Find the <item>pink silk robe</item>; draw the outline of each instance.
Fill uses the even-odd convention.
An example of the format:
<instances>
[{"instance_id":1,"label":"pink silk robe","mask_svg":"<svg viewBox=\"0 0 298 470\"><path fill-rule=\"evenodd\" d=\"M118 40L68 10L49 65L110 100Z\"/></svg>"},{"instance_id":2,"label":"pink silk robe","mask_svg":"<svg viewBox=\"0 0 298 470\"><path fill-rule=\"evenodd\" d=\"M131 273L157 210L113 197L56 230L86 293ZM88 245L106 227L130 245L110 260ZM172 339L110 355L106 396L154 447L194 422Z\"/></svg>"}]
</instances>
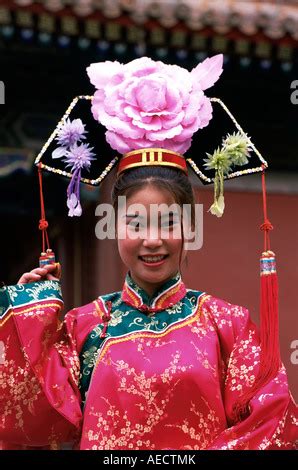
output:
<instances>
[{"instance_id":1,"label":"pink silk robe","mask_svg":"<svg viewBox=\"0 0 298 470\"><path fill-rule=\"evenodd\" d=\"M179 274L169 281L151 298L133 282L128 272L122 291L100 297L88 305L74 309L67 313L63 322L57 317L63 306L59 282L50 281L0 288L1 301L0 318L0 440L4 449L49 447L55 449L63 443L76 441L75 449L172 449L181 450L224 449L247 450L296 449L298 440L298 411L288 390L285 368L281 368L277 376L257 393L250 403L250 415L238 423L234 420L233 407L242 392L253 383L258 370L259 354L258 335L246 309L194 290L186 289ZM108 299L112 307L106 338L100 338ZM148 305L158 311L148 311Z\"/></svg>"}]
</instances>

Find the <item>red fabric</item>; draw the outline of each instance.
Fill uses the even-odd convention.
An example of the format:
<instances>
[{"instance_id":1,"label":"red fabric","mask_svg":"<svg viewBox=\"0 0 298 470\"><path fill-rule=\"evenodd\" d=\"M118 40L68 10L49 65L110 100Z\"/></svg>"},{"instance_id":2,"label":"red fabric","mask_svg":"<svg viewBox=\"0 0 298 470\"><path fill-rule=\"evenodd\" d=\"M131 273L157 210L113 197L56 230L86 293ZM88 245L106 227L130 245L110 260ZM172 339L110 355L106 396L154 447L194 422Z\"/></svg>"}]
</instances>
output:
<instances>
[{"instance_id":1,"label":"red fabric","mask_svg":"<svg viewBox=\"0 0 298 470\"><path fill-rule=\"evenodd\" d=\"M158 153L161 152L161 162L165 162L174 166L178 167L183 170L187 174L188 172L187 165L184 157L178 154L173 153L166 151L163 149L148 149L147 152L145 148L139 151L141 152L135 151L131 153L127 154L120 159L118 167L118 174L127 169L131 167L142 166L142 163L144 163L143 156L145 150L146 152L146 162L151 162L150 158L149 153L153 152L153 161L159 162L158 157Z\"/></svg>"},{"instance_id":2,"label":"red fabric","mask_svg":"<svg viewBox=\"0 0 298 470\"><path fill-rule=\"evenodd\" d=\"M245 391L257 375L259 364L259 349L258 336L246 310L210 296L203 296L199 306L190 317L175 323L164 332L141 331L118 338L108 338L101 351L92 378L83 417L81 411L80 394L78 388L79 368L78 355L87 336L102 320L99 309L92 303L68 313L62 325L56 318L61 306L58 302L43 301L14 311L0 330L0 340L5 341L5 361L0 367L0 439L8 443L5 448L49 446L56 449L60 443L80 439L80 449L294 449L298 434L298 414L288 390L285 370L282 366L277 375L255 395L251 402L249 416L238 424L234 419L233 408L241 393Z\"/></svg>"}]
</instances>

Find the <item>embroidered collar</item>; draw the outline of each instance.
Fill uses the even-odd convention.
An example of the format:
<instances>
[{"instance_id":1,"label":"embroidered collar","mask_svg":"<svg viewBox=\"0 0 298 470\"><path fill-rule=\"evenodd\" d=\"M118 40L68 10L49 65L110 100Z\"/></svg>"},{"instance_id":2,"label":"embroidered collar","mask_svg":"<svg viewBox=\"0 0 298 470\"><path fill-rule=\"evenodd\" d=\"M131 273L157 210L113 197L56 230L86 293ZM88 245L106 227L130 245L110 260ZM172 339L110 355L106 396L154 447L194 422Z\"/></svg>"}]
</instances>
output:
<instances>
[{"instance_id":1,"label":"embroidered collar","mask_svg":"<svg viewBox=\"0 0 298 470\"><path fill-rule=\"evenodd\" d=\"M124 302L142 311L150 313L164 310L174 305L186 295L186 289L179 272L175 276L164 283L158 291L157 290L151 298L144 289L137 285L131 277L130 272L128 272L125 279L121 297Z\"/></svg>"}]
</instances>

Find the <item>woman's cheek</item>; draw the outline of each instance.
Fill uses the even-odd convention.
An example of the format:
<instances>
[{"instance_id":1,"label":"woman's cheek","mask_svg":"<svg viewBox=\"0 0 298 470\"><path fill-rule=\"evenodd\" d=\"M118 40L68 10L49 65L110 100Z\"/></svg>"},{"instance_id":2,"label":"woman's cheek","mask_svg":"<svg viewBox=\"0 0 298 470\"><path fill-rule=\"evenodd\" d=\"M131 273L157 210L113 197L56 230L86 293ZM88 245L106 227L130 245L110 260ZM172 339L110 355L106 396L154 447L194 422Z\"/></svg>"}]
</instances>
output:
<instances>
[{"instance_id":1,"label":"woman's cheek","mask_svg":"<svg viewBox=\"0 0 298 470\"><path fill-rule=\"evenodd\" d=\"M118 239L118 248L121 258L129 258L137 255L137 250L140 243L138 240L135 240L130 238L126 238L124 239Z\"/></svg>"},{"instance_id":2,"label":"woman's cheek","mask_svg":"<svg viewBox=\"0 0 298 470\"><path fill-rule=\"evenodd\" d=\"M180 238L175 237L175 234L172 233L168 239L167 242L167 244L169 248L172 253L175 252L179 254L182 247L182 239Z\"/></svg>"}]
</instances>

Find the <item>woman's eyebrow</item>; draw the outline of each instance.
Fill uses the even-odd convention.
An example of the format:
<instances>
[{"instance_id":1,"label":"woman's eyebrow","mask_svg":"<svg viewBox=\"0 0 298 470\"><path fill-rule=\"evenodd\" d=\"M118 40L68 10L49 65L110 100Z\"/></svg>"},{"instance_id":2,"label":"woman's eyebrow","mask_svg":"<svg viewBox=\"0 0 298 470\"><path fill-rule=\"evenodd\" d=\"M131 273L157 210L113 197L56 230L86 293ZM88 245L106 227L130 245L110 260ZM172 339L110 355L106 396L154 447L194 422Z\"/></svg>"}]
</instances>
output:
<instances>
[{"instance_id":1,"label":"woman's eyebrow","mask_svg":"<svg viewBox=\"0 0 298 470\"><path fill-rule=\"evenodd\" d=\"M122 216L124 217L122 218L135 218L137 217L141 219L144 219L144 217L138 214L126 214Z\"/></svg>"},{"instance_id":2,"label":"woman's eyebrow","mask_svg":"<svg viewBox=\"0 0 298 470\"><path fill-rule=\"evenodd\" d=\"M170 217L175 217L179 216L179 213L178 212L168 211L170 212L161 215L161 218Z\"/></svg>"},{"instance_id":3,"label":"woman's eyebrow","mask_svg":"<svg viewBox=\"0 0 298 470\"><path fill-rule=\"evenodd\" d=\"M159 217L162 219L170 217L178 217L179 215L179 213L177 212L170 211L168 212L163 214L159 214ZM140 219L144 219L145 217L139 214L126 214L121 217L123 218L134 218L138 217Z\"/></svg>"}]
</instances>

